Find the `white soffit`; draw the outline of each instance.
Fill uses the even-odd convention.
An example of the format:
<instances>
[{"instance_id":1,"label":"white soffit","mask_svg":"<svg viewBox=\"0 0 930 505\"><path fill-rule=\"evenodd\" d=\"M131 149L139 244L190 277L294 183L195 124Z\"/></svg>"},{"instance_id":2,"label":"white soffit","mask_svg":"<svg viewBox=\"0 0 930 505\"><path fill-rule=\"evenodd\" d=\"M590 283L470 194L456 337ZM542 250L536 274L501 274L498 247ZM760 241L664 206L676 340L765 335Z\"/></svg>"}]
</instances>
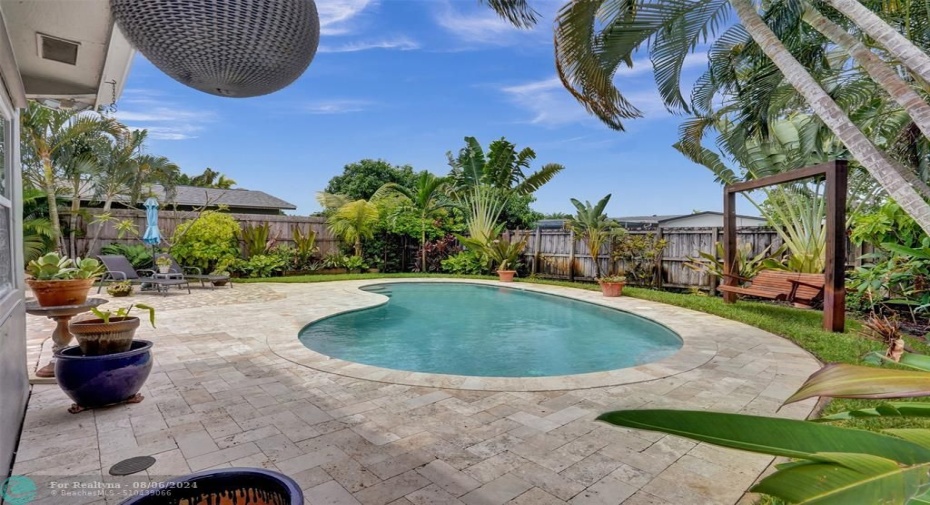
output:
<instances>
[{"instance_id":1,"label":"white soffit","mask_svg":"<svg viewBox=\"0 0 930 505\"><path fill-rule=\"evenodd\" d=\"M90 108L109 105L122 91L134 52L124 37L113 25L108 0L0 0L0 5L27 97L53 104L58 101L63 107ZM44 59L41 54L42 36L78 44L76 65Z\"/></svg>"}]
</instances>

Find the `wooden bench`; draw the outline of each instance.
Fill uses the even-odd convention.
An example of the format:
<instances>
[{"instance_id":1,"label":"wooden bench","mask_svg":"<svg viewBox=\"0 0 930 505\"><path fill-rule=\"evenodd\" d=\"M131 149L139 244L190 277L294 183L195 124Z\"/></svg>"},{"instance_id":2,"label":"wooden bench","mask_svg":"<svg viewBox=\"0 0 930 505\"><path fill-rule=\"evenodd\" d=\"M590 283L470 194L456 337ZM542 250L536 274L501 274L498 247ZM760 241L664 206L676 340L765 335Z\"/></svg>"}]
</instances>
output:
<instances>
[{"instance_id":1,"label":"wooden bench","mask_svg":"<svg viewBox=\"0 0 930 505\"><path fill-rule=\"evenodd\" d=\"M762 270L752 280L736 276L731 277L744 281L750 281L749 285L744 287L721 285L716 288L720 291L781 301L785 301L796 304L809 306L816 300L823 296L825 282L824 275L773 270Z\"/></svg>"}]
</instances>

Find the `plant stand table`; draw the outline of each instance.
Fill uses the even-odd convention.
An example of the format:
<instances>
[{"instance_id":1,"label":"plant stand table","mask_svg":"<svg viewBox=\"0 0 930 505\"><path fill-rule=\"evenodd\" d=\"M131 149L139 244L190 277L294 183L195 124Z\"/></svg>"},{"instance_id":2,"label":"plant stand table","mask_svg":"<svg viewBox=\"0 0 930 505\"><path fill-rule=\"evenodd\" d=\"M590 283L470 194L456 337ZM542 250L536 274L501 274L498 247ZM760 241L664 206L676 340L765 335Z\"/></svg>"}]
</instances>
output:
<instances>
[{"instance_id":1,"label":"plant stand table","mask_svg":"<svg viewBox=\"0 0 930 505\"><path fill-rule=\"evenodd\" d=\"M39 305L35 299L28 299L25 303L25 309L27 314L46 317L56 322L56 328L52 331L53 353L56 353L68 345L73 337L69 330L69 322L75 315L86 312L102 304L107 303L107 299L97 298L89 298L83 304L45 307ZM36 373L36 377L47 378L54 378L54 356L48 364L38 369Z\"/></svg>"}]
</instances>

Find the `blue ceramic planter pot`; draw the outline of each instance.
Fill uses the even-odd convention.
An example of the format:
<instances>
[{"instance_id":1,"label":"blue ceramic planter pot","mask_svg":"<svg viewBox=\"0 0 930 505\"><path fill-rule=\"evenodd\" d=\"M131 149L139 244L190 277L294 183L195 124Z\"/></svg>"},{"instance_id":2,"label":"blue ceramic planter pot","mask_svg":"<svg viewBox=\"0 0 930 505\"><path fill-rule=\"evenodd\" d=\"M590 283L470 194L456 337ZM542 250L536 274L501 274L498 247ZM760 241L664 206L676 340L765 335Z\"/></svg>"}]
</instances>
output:
<instances>
[{"instance_id":1,"label":"blue ceramic planter pot","mask_svg":"<svg viewBox=\"0 0 930 505\"><path fill-rule=\"evenodd\" d=\"M120 505L169 505L192 504L254 505L304 505L302 490L293 479L277 472L256 468L229 468L194 473L153 486L150 490L123 501Z\"/></svg>"},{"instance_id":2,"label":"blue ceramic planter pot","mask_svg":"<svg viewBox=\"0 0 930 505\"><path fill-rule=\"evenodd\" d=\"M67 347L56 354L55 369L55 376L60 387L76 404L78 408L72 408L72 412L129 401L141 401L141 397L136 396L149 375L153 364L151 353L152 342L144 340L134 340L129 351L104 355L90 356L83 355L79 346Z\"/></svg>"}]
</instances>

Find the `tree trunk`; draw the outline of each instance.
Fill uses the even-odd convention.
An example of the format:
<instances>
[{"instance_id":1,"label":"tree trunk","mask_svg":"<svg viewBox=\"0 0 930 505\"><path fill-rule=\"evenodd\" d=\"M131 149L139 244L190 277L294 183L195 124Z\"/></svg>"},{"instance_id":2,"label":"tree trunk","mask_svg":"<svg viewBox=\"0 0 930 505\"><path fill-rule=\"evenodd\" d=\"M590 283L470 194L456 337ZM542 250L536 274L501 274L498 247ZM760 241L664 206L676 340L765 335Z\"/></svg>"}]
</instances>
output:
<instances>
[{"instance_id":1,"label":"tree trunk","mask_svg":"<svg viewBox=\"0 0 930 505\"><path fill-rule=\"evenodd\" d=\"M55 184L54 171L50 157L46 154L41 155L43 165L44 185L49 207L49 220L51 221L53 237L56 247L59 252L64 252L62 232L60 224L57 203L57 189Z\"/></svg>"},{"instance_id":2,"label":"tree trunk","mask_svg":"<svg viewBox=\"0 0 930 505\"><path fill-rule=\"evenodd\" d=\"M81 187L80 175L75 175L72 181L72 194L69 221L69 253L72 258L76 258L78 255L76 241L76 232L78 220L78 213L80 209L80 185Z\"/></svg>"},{"instance_id":3,"label":"tree trunk","mask_svg":"<svg viewBox=\"0 0 930 505\"><path fill-rule=\"evenodd\" d=\"M87 254L89 254L93 251L103 227L104 223L99 223L97 227L94 232L93 236L89 245L87 249ZM102 214L108 213L112 205L113 197L107 194L102 210Z\"/></svg>"},{"instance_id":4,"label":"tree trunk","mask_svg":"<svg viewBox=\"0 0 930 505\"><path fill-rule=\"evenodd\" d=\"M875 146L856 126L845 113L819 85L793 56L762 19L750 0L730 0L732 5L747 32L779 69L787 80L805 99L811 108L885 190L918 224L926 233L930 234L930 207L915 189L910 180L916 179L916 175L901 164L893 160ZM906 176L909 171L912 177Z\"/></svg>"},{"instance_id":5,"label":"tree trunk","mask_svg":"<svg viewBox=\"0 0 930 505\"><path fill-rule=\"evenodd\" d=\"M426 218L421 217L421 249L422 253L421 264L421 273L427 273L427 255L425 246L426 242L426 227L424 221L422 220Z\"/></svg>"},{"instance_id":6,"label":"tree trunk","mask_svg":"<svg viewBox=\"0 0 930 505\"><path fill-rule=\"evenodd\" d=\"M879 16L856 0L827 0L828 4L847 17L865 33L877 41L895 58L901 62L927 83L930 83L930 56L883 20Z\"/></svg>"},{"instance_id":7,"label":"tree trunk","mask_svg":"<svg viewBox=\"0 0 930 505\"><path fill-rule=\"evenodd\" d=\"M911 88L909 84L899 77L893 68L880 59L858 39L809 6L804 12L804 21L835 43L854 58L857 63L863 68L874 81L878 84L899 104L903 107L920 130L926 137L930 138L930 107L918 93ZM922 181L914 186L925 199L930 199L930 186Z\"/></svg>"},{"instance_id":8,"label":"tree trunk","mask_svg":"<svg viewBox=\"0 0 930 505\"><path fill-rule=\"evenodd\" d=\"M360 237L361 236L357 237L354 245L355 255L359 257L363 256L362 255L362 246Z\"/></svg>"}]
</instances>

